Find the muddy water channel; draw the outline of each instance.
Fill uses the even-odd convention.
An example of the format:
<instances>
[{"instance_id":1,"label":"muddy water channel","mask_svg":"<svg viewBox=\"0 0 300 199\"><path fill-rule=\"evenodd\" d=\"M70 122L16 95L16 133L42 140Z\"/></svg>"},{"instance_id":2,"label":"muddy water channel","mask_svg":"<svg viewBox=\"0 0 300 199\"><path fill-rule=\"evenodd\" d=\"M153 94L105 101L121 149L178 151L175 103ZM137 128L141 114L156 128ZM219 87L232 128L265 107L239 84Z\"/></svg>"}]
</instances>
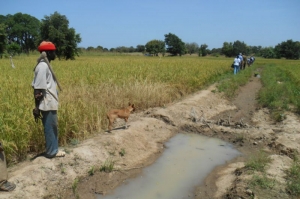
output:
<instances>
[{"instance_id":1,"label":"muddy water channel","mask_svg":"<svg viewBox=\"0 0 300 199\"><path fill-rule=\"evenodd\" d=\"M233 146L219 139L207 137L196 134L189 134L179 133L171 139L165 144L166 148L162 155L153 164L148 167L143 169L142 173L137 177L126 181L112 192L104 196L98 194L96 199L154 199L174 199L193 198L193 193L196 186L201 184L205 178L216 166L221 165L241 154L240 152L233 148Z\"/></svg>"}]
</instances>

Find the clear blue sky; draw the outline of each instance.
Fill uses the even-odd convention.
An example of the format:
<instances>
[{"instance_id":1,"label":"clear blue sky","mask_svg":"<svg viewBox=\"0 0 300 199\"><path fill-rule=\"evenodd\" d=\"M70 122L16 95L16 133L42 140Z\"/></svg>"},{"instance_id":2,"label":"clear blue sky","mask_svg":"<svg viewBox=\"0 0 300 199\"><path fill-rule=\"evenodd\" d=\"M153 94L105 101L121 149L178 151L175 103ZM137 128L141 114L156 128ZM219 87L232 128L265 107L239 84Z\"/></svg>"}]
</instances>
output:
<instances>
[{"instance_id":1,"label":"clear blue sky","mask_svg":"<svg viewBox=\"0 0 300 199\"><path fill-rule=\"evenodd\" d=\"M121 46L131 47L130 46L144 45L149 41L155 39L160 40L164 40L164 35L170 33L177 35L184 42L195 42L200 45L206 43L209 49L222 47L224 42L233 42L237 40L244 41L247 45L256 46L260 45L264 47L274 46L289 39L296 41L300 41L300 0L185 0L155 0L151 1L133 0L53 0L46 1L38 0L5 0L6 2L1 4L0 11L0 15L14 14L19 12L33 16L40 20L52 14L56 11L62 15L65 15L69 21L69 27L75 29L80 35L83 41L77 46L82 47L94 46L92 47L102 46L109 49Z\"/></svg>"}]
</instances>

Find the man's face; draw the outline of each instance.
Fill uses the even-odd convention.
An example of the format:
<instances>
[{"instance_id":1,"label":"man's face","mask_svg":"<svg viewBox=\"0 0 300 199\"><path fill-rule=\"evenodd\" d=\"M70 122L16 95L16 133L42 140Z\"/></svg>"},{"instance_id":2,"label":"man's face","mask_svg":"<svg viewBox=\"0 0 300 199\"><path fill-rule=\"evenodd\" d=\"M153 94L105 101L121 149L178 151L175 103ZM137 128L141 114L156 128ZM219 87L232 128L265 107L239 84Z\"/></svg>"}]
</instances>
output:
<instances>
[{"instance_id":1,"label":"man's face","mask_svg":"<svg viewBox=\"0 0 300 199\"><path fill-rule=\"evenodd\" d=\"M47 51L47 55L49 62L51 60L55 60L56 56L55 51Z\"/></svg>"}]
</instances>

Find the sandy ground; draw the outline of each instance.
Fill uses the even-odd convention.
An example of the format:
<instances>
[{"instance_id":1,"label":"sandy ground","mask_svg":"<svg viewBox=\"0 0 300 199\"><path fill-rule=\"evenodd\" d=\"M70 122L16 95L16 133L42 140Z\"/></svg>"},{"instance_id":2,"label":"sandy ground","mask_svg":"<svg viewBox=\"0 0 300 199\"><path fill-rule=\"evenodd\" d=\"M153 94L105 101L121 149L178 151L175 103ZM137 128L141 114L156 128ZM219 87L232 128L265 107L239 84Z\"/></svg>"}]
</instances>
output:
<instances>
[{"instance_id":1,"label":"sandy ground","mask_svg":"<svg viewBox=\"0 0 300 199\"><path fill-rule=\"evenodd\" d=\"M286 182L284 171L289 168L292 162L291 156L294 151L299 151L300 131L299 117L292 113L286 113L286 120L280 123L275 123L269 119L269 110L256 106L256 93L261 88L260 78L253 77L246 86L242 87L235 100L229 101L216 91L215 84L180 101L161 107L153 108L146 110L138 110L129 117L129 129L122 128L124 121L118 119L114 126L112 133L100 132L93 137L75 146L70 146L63 148L68 154L63 158L47 159L43 157L39 157L31 161L29 160L9 168L9 181L16 183L17 187L13 192L0 192L0 199L35 198L95 198L95 193L104 194L116 187L126 179L133 177L139 173L143 167L147 166L154 162L164 150L164 143L173 136L181 131L200 134L223 139L233 144L244 155L216 168L206 179L205 182L195 189L194 198L288 198L283 188ZM267 168L267 176L277 181L278 187L266 193L264 197L264 193L249 189L247 182L251 176L244 168L246 157L262 148L268 152L273 161ZM114 171L109 173L99 171L101 166L109 162L114 162Z\"/></svg>"}]
</instances>

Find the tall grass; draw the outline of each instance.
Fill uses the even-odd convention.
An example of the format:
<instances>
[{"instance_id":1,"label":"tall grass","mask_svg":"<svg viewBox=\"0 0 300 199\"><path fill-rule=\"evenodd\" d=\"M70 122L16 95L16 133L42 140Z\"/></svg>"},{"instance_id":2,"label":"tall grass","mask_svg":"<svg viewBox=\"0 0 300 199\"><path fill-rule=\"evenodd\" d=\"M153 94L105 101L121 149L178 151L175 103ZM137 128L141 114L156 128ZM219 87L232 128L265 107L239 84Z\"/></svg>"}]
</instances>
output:
<instances>
[{"instance_id":1,"label":"tall grass","mask_svg":"<svg viewBox=\"0 0 300 199\"><path fill-rule=\"evenodd\" d=\"M82 56L73 61L54 60L51 64L64 90L59 92L60 106L58 111L59 129L59 139L60 145L66 144L71 140L79 140L87 138L92 133L101 132L107 128L106 112L110 109L126 106L130 102L134 103L139 111L150 107L161 106L185 95L200 89L209 82L222 75L231 71L230 67L231 59L221 58L173 57L117 56L95 55L91 56ZM32 110L34 106L33 91L31 84L33 77L33 71L38 55L32 56L18 56L14 58L15 70L11 67L9 59L0 59L1 72L0 83L1 98L0 105L0 140L3 144L10 163L17 162L26 158L27 153L44 151L44 136L41 122L36 125L32 115Z\"/></svg>"},{"instance_id":2,"label":"tall grass","mask_svg":"<svg viewBox=\"0 0 300 199\"><path fill-rule=\"evenodd\" d=\"M265 66L262 74L263 78L262 77L263 88L259 94L259 101L262 105L271 109L275 113L279 113L273 115L280 121L280 115L282 111L294 109L296 112L300 112L300 61L289 60L284 62L281 60L276 63L276 62L272 64L268 64Z\"/></svg>"}]
</instances>

